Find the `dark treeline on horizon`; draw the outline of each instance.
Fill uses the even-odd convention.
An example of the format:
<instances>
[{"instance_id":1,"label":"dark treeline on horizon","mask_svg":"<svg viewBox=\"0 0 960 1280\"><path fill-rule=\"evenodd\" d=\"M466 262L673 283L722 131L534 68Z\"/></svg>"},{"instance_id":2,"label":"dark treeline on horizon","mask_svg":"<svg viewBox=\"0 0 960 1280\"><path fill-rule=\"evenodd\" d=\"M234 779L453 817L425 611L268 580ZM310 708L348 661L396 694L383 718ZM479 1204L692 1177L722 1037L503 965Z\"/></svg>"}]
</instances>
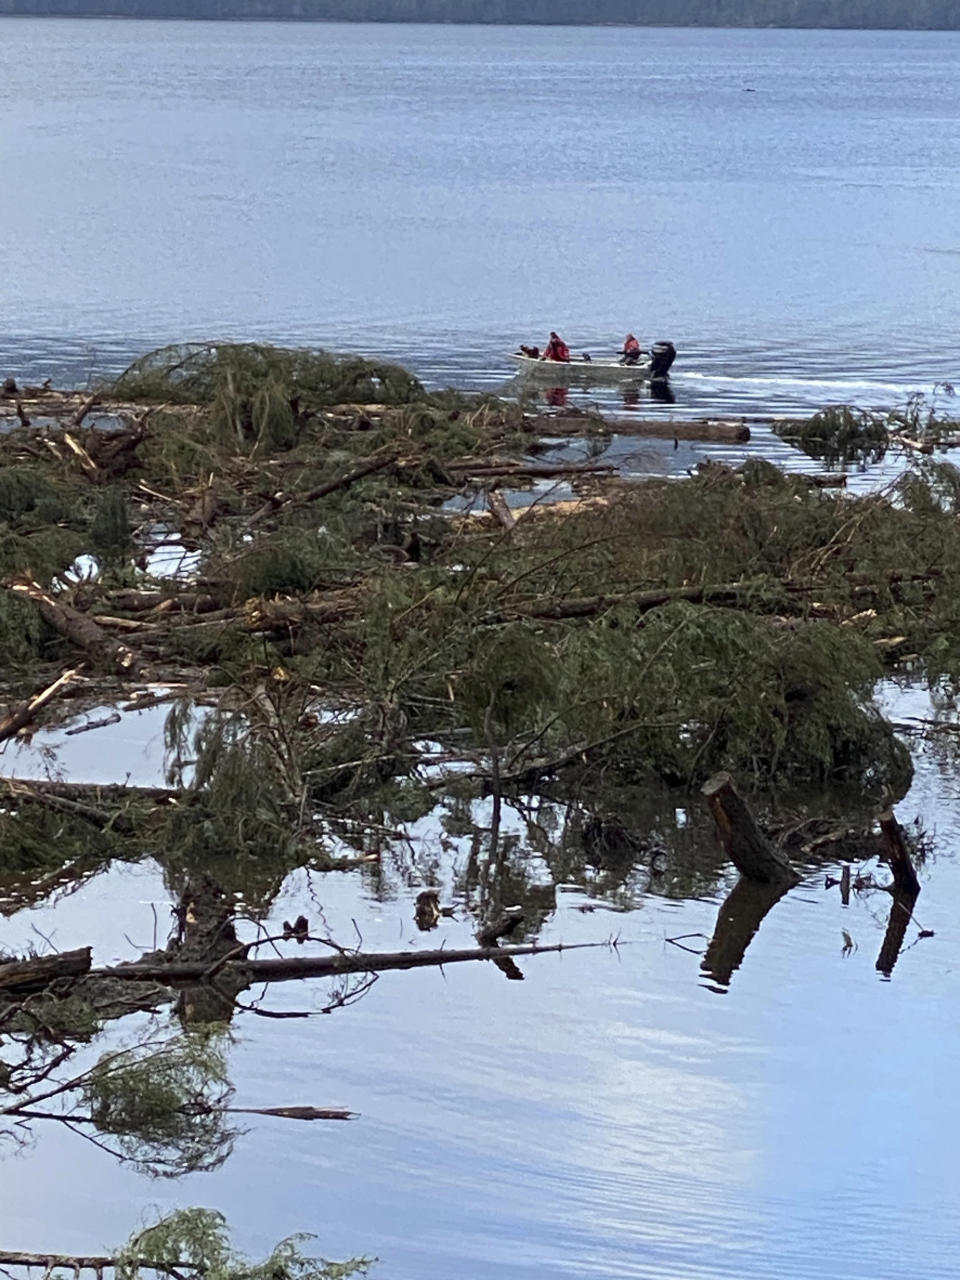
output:
<instances>
[{"instance_id":1,"label":"dark treeline on horizon","mask_svg":"<svg viewBox=\"0 0 960 1280\"><path fill-rule=\"evenodd\" d=\"M626 24L630 25L910 29L960 30L960 4L955 0L528 0L518 5L515 0L0 0L0 15L99 16L212 19L484 23Z\"/></svg>"}]
</instances>

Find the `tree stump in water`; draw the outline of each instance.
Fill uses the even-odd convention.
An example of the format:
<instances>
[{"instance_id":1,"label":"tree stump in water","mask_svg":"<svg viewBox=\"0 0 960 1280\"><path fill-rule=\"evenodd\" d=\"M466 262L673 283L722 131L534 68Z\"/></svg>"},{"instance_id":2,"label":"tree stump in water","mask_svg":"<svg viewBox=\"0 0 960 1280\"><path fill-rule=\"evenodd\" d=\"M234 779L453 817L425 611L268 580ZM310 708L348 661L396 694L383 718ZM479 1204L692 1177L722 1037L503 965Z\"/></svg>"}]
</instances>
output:
<instances>
[{"instance_id":1,"label":"tree stump in water","mask_svg":"<svg viewBox=\"0 0 960 1280\"><path fill-rule=\"evenodd\" d=\"M897 895L916 898L920 891L920 885L908 851L904 841L901 829L892 809L888 808L879 815L882 844L882 857L889 864L894 880L894 890Z\"/></svg>"},{"instance_id":2,"label":"tree stump in water","mask_svg":"<svg viewBox=\"0 0 960 1280\"><path fill-rule=\"evenodd\" d=\"M748 808L735 789L732 777L727 772L720 772L708 780L702 788L715 822L718 837L724 853L744 878L764 884L797 884L799 877L783 854L773 846L759 830Z\"/></svg>"}]
</instances>

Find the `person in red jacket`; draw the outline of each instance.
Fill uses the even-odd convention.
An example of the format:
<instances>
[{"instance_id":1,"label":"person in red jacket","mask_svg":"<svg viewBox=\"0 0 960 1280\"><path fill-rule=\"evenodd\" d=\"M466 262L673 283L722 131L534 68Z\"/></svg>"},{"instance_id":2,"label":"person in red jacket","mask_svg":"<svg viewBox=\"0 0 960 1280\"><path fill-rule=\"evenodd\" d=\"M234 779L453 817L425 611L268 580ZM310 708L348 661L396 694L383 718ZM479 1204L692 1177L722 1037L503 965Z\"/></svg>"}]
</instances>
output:
<instances>
[{"instance_id":1,"label":"person in red jacket","mask_svg":"<svg viewBox=\"0 0 960 1280\"><path fill-rule=\"evenodd\" d=\"M641 353L641 349L638 341L632 333L628 333L623 343L621 363L630 365L635 364L639 361Z\"/></svg>"},{"instance_id":2,"label":"person in red jacket","mask_svg":"<svg viewBox=\"0 0 960 1280\"><path fill-rule=\"evenodd\" d=\"M549 341L541 358L543 360L548 360L560 362L570 362L570 352L566 343L560 338L556 332L551 331Z\"/></svg>"}]
</instances>

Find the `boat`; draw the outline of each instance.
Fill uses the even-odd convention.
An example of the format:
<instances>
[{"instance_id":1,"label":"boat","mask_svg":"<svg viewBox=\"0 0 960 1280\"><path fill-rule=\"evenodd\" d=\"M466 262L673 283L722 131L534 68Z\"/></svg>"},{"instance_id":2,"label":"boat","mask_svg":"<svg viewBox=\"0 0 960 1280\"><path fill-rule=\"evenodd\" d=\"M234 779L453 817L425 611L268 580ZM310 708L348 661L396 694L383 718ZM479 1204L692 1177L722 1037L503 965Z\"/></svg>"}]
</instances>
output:
<instances>
[{"instance_id":1,"label":"boat","mask_svg":"<svg viewBox=\"0 0 960 1280\"><path fill-rule=\"evenodd\" d=\"M569 361L546 360L530 354L531 349L519 349L510 355L519 367L518 372L535 376L540 380L547 380L553 385L567 381L611 382L616 383L643 382L662 382L668 379L669 371L676 357L676 347L670 341L656 341L648 352L641 351L638 361L624 364L622 357L591 357L586 353L576 356L572 355Z\"/></svg>"}]
</instances>

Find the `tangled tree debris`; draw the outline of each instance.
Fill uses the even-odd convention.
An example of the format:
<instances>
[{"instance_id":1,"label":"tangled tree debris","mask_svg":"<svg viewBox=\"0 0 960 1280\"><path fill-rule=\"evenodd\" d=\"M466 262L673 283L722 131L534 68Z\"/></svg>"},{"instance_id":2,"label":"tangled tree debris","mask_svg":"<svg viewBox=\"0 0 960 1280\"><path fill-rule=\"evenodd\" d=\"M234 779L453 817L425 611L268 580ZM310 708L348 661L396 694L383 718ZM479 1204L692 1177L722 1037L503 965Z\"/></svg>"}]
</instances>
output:
<instances>
[{"instance_id":1,"label":"tangled tree debris","mask_svg":"<svg viewBox=\"0 0 960 1280\"><path fill-rule=\"evenodd\" d=\"M233 1104L223 1033L238 1011L266 1018L305 1018L350 1006L387 972L486 961L510 982L524 979L522 957L620 943L616 930L603 942L541 943L540 930L567 890L590 887L578 910L626 911L648 892L684 897L718 892L732 864L742 877L726 894L699 965L704 981L724 991L767 913L809 869L841 861L840 895L886 889L852 863L885 860L892 870L891 911L876 967L889 978L914 919L923 836L902 831L892 810L911 782L911 756L874 695L883 680L926 680L949 703L960 673L960 472L931 455L960 438L956 422L916 400L899 416L839 408L776 429L817 458L868 463L898 445L910 462L887 490L853 498L837 474L793 476L755 459L738 468L706 463L686 478L627 480L604 453L611 434L744 443L745 422L608 422L592 414L543 414L494 398L429 392L405 370L389 364L258 345L194 344L152 352L111 385L75 394L5 381L0 405L0 642L6 706L0 739L9 748L60 727L72 739L157 707L164 718L166 786L95 785L81 778L0 776L0 914L74 891L113 862L153 858L173 912L169 937L135 945L125 964L96 962L87 938L58 953L0 956L0 1141L21 1144L31 1125L57 1123L155 1177L216 1168L231 1152L235 1115L302 1121L350 1119L347 1106ZM451 886L433 887L434 858L404 870L416 930L441 930L440 945L381 951L331 937L314 894L270 933L263 923L288 875L354 870L374 884L424 814L466 852ZM317 1279L366 1273L366 1259L331 1265L284 1241L262 1265L234 1254L219 1216L189 1209L140 1234L115 1255L0 1254L4 1270L202 1276L215 1280ZM306 978L324 984L306 1008L269 1004L276 983ZM99 1034L134 1014L151 1033L92 1056ZM468 945L448 946L441 932L461 911L470 914ZM703 785L719 841L688 800ZM775 798L755 819L742 790ZM789 799L815 789L817 817Z\"/></svg>"},{"instance_id":2,"label":"tangled tree debris","mask_svg":"<svg viewBox=\"0 0 960 1280\"><path fill-rule=\"evenodd\" d=\"M7 1274L29 1275L41 1269L46 1277L72 1274L75 1278L88 1270L101 1280L105 1271L112 1271L118 1280L137 1280L144 1273L180 1280L280 1280L345 1280L351 1276L367 1275L374 1259L358 1258L339 1263L303 1254L302 1248L310 1236L300 1235L280 1241L267 1258L257 1263L247 1259L231 1246L225 1217L216 1211L194 1208L178 1210L137 1231L122 1248L111 1254L86 1255L0 1251L0 1265Z\"/></svg>"},{"instance_id":3,"label":"tangled tree debris","mask_svg":"<svg viewBox=\"0 0 960 1280\"><path fill-rule=\"evenodd\" d=\"M752 788L847 784L875 805L902 796L911 778L910 755L872 699L879 680L901 672L950 686L960 673L960 472L920 453L890 489L859 498L753 459L740 468L707 464L685 479L623 479L594 437L611 427L590 415L531 416L520 403L426 389L394 365L258 346L197 344L158 351L91 395L8 385L0 404L10 426L0 453L0 636L8 706L0 740L93 714L76 732L166 699L167 788L1 779L0 876L18 904L81 879L112 858L157 857L177 896L199 870L229 885L243 864L250 907L267 905L290 868L376 864L369 831L389 831L443 803L453 818L478 795L492 801L492 822L468 874L487 891L488 924L510 905L502 806L523 798L566 807L565 839L621 883L659 855L626 818L633 796L698 785L722 768ZM907 423L834 410L814 418L804 439L834 439L831 456L887 448L892 435L949 442L955 425L914 405ZM537 456L545 436L567 439L565 456L546 464ZM237 956L225 987L233 1000L248 974ZM569 847L543 846L558 875L569 866ZM329 854L330 831L355 845L356 858ZM526 922L532 938L547 904Z\"/></svg>"}]
</instances>

